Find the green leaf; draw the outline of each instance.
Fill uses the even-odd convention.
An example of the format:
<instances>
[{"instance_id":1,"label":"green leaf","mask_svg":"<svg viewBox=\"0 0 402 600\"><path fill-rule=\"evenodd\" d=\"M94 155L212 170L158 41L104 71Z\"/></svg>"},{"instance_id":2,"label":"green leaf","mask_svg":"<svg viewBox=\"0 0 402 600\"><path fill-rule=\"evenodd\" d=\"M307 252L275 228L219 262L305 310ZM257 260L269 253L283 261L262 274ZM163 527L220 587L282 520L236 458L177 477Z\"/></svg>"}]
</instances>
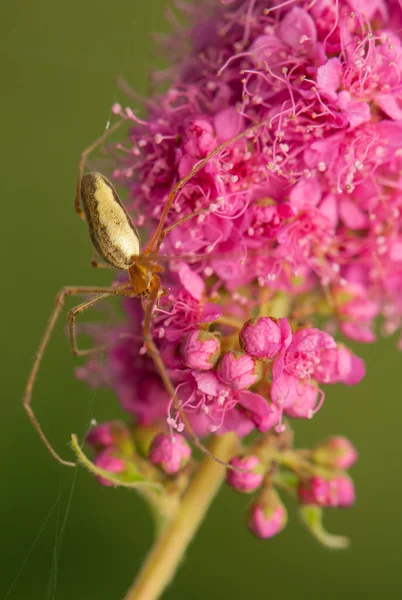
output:
<instances>
[{"instance_id":1,"label":"green leaf","mask_svg":"<svg viewBox=\"0 0 402 600\"><path fill-rule=\"evenodd\" d=\"M148 490L149 491L163 493L163 488L161 484L144 480L143 476L137 471L122 474L112 473L96 466L84 453L80 446L76 435L72 433L71 440L71 444L79 462L89 471L95 475L103 478L111 482L116 487L121 486L139 490L142 491Z\"/></svg>"},{"instance_id":2,"label":"green leaf","mask_svg":"<svg viewBox=\"0 0 402 600\"><path fill-rule=\"evenodd\" d=\"M348 547L350 543L349 538L328 533L325 529L322 522L322 510L320 507L313 505L302 505L299 509L299 511L302 521L310 532L321 544L330 549L344 549Z\"/></svg>"}]
</instances>

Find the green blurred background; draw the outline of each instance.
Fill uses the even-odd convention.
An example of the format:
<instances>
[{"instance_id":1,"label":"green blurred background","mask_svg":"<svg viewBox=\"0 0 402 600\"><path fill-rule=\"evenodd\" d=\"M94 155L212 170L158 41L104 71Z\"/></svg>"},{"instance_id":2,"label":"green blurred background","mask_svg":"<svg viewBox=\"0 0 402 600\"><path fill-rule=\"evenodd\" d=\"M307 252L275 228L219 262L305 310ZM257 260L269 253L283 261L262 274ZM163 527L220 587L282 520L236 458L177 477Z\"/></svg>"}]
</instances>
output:
<instances>
[{"instance_id":1,"label":"green blurred background","mask_svg":"<svg viewBox=\"0 0 402 600\"><path fill-rule=\"evenodd\" d=\"M113 77L121 72L136 90L145 92L148 68L159 63L152 56L151 32L169 30L163 15L164 0L115 0L111 2L84 1L17 0L2 7L1 60L2 171L1 180L2 223L0 240L2 261L1 332L2 411L0 520L0 599L120 599L135 575L151 543L152 527L146 508L131 491L101 488L87 472L64 469L48 455L24 413L19 399L56 291L65 284L100 284L109 282L111 273L90 269L92 254L85 227L72 211L77 159L83 148L103 131L112 104L118 97ZM355 441L361 457L353 472L357 488L357 504L352 510L327 513L327 528L352 537L352 548L339 553L322 549L299 524L293 510L288 528L273 541L259 542L246 532L243 520L247 500L226 490L220 494L165 599L241 598L378 598L401 594L401 417L402 358L395 349L395 339L357 349L367 361L368 375L359 388L330 388L324 408L313 421L300 423L297 432L298 446L312 444L328 434L341 433ZM83 432L92 414L99 419L116 416L117 403L110 393L94 394L73 378L72 371L77 362L71 357L63 330L65 320L58 328L45 359L36 388L35 405L43 425L58 450L67 454L69 431Z\"/></svg>"}]
</instances>

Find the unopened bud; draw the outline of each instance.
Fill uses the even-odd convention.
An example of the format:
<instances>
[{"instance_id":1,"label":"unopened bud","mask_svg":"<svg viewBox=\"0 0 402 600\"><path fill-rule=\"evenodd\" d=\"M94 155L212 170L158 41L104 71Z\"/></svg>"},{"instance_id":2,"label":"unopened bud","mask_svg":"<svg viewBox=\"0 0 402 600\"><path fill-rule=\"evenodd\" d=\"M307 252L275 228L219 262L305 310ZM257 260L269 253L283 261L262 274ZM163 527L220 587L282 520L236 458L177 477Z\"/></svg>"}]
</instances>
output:
<instances>
[{"instance_id":1,"label":"unopened bud","mask_svg":"<svg viewBox=\"0 0 402 600\"><path fill-rule=\"evenodd\" d=\"M351 442L347 438L340 436L336 436L328 439L317 446L313 449L312 459L317 463L331 468L348 470L356 461L358 456L357 451Z\"/></svg>"},{"instance_id":2,"label":"unopened bud","mask_svg":"<svg viewBox=\"0 0 402 600\"><path fill-rule=\"evenodd\" d=\"M317 475L307 480L302 480L299 485L299 498L302 504L310 504L325 507L342 507L346 508L352 506L355 500L355 494L353 480L345 474L340 474L326 479Z\"/></svg>"},{"instance_id":3,"label":"unopened bud","mask_svg":"<svg viewBox=\"0 0 402 600\"><path fill-rule=\"evenodd\" d=\"M266 317L260 317L248 321L244 324L239 337L241 346L247 353L256 358L261 359L272 359L287 348L291 342L292 336L290 326L286 318L277 319Z\"/></svg>"},{"instance_id":4,"label":"unopened bud","mask_svg":"<svg viewBox=\"0 0 402 600\"><path fill-rule=\"evenodd\" d=\"M189 368L199 370L211 370L217 362L220 356L220 341L217 336L210 332L199 330L195 330L186 335L181 345L181 354L184 365Z\"/></svg>"},{"instance_id":5,"label":"unopened bud","mask_svg":"<svg viewBox=\"0 0 402 600\"><path fill-rule=\"evenodd\" d=\"M251 507L248 518L248 526L251 532L257 537L263 539L267 539L273 537L283 530L287 522L287 513L286 509L275 490L271 489L270 491L265 490Z\"/></svg>"},{"instance_id":6,"label":"unopened bud","mask_svg":"<svg viewBox=\"0 0 402 600\"><path fill-rule=\"evenodd\" d=\"M258 381L261 376L261 366L256 360L245 352L233 350L225 354L222 358L217 368L217 375L220 381L233 388L241 390L247 389Z\"/></svg>"},{"instance_id":7,"label":"unopened bud","mask_svg":"<svg viewBox=\"0 0 402 600\"><path fill-rule=\"evenodd\" d=\"M255 491L262 483L265 469L257 456L248 456L244 457L240 456L236 456L230 460L229 464L243 471L229 470L228 469L226 478L227 484L237 491L243 493L250 493Z\"/></svg>"},{"instance_id":8,"label":"unopened bud","mask_svg":"<svg viewBox=\"0 0 402 600\"><path fill-rule=\"evenodd\" d=\"M191 449L184 437L176 434L174 435L165 434L161 433L156 436L152 442L149 457L151 461L154 465L159 466L162 470L168 474L175 474L185 466L189 462L191 455Z\"/></svg>"}]
</instances>

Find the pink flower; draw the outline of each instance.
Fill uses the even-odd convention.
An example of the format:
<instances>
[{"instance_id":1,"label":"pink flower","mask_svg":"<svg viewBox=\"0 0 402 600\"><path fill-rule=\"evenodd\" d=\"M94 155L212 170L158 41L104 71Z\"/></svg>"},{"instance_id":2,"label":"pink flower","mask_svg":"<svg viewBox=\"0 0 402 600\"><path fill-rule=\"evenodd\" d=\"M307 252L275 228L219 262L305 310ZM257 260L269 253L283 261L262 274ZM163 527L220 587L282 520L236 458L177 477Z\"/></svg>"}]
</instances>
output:
<instances>
[{"instance_id":1,"label":"pink flower","mask_svg":"<svg viewBox=\"0 0 402 600\"><path fill-rule=\"evenodd\" d=\"M107 448L95 457L94 464L98 467L113 474L121 474L125 472L126 466L123 460L114 455L112 450ZM113 486L113 483L109 480L103 477L97 477L98 481L103 485L107 487Z\"/></svg>"},{"instance_id":2,"label":"pink flower","mask_svg":"<svg viewBox=\"0 0 402 600\"><path fill-rule=\"evenodd\" d=\"M336 348L336 343L332 336L315 328L301 329L294 333L292 341L284 354L275 360L273 371L274 380L279 377L284 369L289 374L298 379L309 379L315 372L320 364L322 354L326 349Z\"/></svg>"},{"instance_id":3,"label":"pink flower","mask_svg":"<svg viewBox=\"0 0 402 600\"><path fill-rule=\"evenodd\" d=\"M186 335L181 345L181 355L185 366L192 369L203 370L211 370L219 359L220 353L220 343L219 338L212 333L201 330L195 330Z\"/></svg>"},{"instance_id":4,"label":"pink flower","mask_svg":"<svg viewBox=\"0 0 402 600\"><path fill-rule=\"evenodd\" d=\"M353 481L346 475L337 475L329 479L325 479L321 477L315 476L306 481L302 481L299 486L299 499L304 504L313 504L325 507L342 507L346 508L352 506L355 500L355 495Z\"/></svg>"},{"instance_id":5,"label":"pink flower","mask_svg":"<svg viewBox=\"0 0 402 600\"><path fill-rule=\"evenodd\" d=\"M152 463L158 466L168 474L175 474L185 466L189 462L191 455L191 448L183 437L178 435L174 435L172 436L160 433L156 436L152 442L149 457Z\"/></svg>"},{"instance_id":6,"label":"pink flower","mask_svg":"<svg viewBox=\"0 0 402 600\"><path fill-rule=\"evenodd\" d=\"M340 382L349 385L354 385L360 382L365 375L365 368L364 361L353 353L346 347L340 345L339 347L326 349L321 353L320 362L314 372L314 376L317 381L321 383L335 383Z\"/></svg>"},{"instance_id":7,"label":"pink flower","mask_svg":"<svg viewBox=\"0 0 402 600\"><path fill-rule=\"evenodd\" d=\"M263 466L257 456L238 456L231 459L229 464L244 471L227 470L226 480L229 486L241 493L252 493L260 486L263 480L264 470Z\"/></svg>"},{"instance_id":8,"label":"pink flower","mask_svg":"<svg viewBox=\"0 0 402 600\"><path fill-rule=\"evenodd\" d=\"M260 368L258 362L245 352L239 351L232 351L225 354L220 361L217 368L217 375L219 380L229 386L239 390L247 389L259 380L260 376Z\"/></svg>"},{"instance_id":9,"label":"pink flower","mask_svg":"<svg viewBox=\"0 0 402 600\"><path fill-rule=\"evenodd\" d=\"M251 320L244 324L240 334L240 343L242 348L250 355L259 359L272 359L279 353L285 350L291 342L292 336L289 324L287 319L274 319L267 317L261 317L256 319Z\"/></svg>"},{"instance_id":10,"label":"pink flower","mask_svg":"<svg viewBox=\"0 0 402 600\"><path fill-rule=\"evenodd\" d=\"M340 436L335 436L316 446L313 451L313 460L317 463L336 469L348 469L356 462L358 454L354 446L347 438Z\"/></svg>"},{"instance_id":11,"label":"pink flower","mask_svg":"<svg viewBox=\"0 0 402 600\"><path fill-rule=\"evenodd\" d=\"M286 415L292 418L305 418L309 419L313 417L314 413L320 408L320 404L316 405L319 393L318 388L306 381L302 381L284 371L278 378L273 380L270 395L271 399L279 409L284 411Z\"/></svg>"}]
</instances>

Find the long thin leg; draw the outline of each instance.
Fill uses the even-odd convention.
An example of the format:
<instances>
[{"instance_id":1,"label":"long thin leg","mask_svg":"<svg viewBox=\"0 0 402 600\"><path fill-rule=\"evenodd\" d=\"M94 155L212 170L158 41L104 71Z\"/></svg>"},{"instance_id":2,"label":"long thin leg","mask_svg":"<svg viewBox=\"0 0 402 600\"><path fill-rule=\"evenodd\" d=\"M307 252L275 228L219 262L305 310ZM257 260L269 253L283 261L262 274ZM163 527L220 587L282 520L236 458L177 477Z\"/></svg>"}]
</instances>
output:
<instances>
[{"instance_id":1,"label":"long thin leg","mask_svg":"<svg viewBox=\"0 0 402 600\"><path fill-rule=\"evenodd\" d=\"M83 312L90 307L102 299L110 297L111 293L106 293L96 296L89 300L84 302L77 306L71 309L68 314L69 332L70 344L71 350L73 355L78 356L87 356L85 355L96 353L106 348L106 346L102 345L85 349L79 349L77 345L76 336L75 323L77 315Z\"/></svg>"},{"instance_id":2,"label":"long thin leg","mask_svg":"<svg viewBox=\"0 0 402 600\"><path fill-rule=\"evenodd\" d=\"M190 180L209 162L209 160L218 154L224 149L228 147L237 141L247 136L263 126L270 124L271 119L266 119L257 124L246 129L232 138L219 145L193 167L190 173L176 183L169 194L168 198L162 212L160 220L156 229L145 251L148 254L153 252L155 246L157 246L160 237L163 231L167 215L178 193L186 184Z\"/></svg>"},{"instance_id":3,"label":"long thin leg","mask_svg":"<svg viewBox=\"0 0 402 600\"><path fill-rule=\"evenodd\" d=\"M191 219L204 213L208 210L208 207L201 209L190 214L186 216L169 226L164 229L161 234L157 242L154 250L155 254L157 254L164 239L168 233L176 227L181 225Z\"/></svg>"},{"instance_id":4,"label":"long thin leg","mask_svg":"<svg viewBox=\"0 0 402 600\"><path fill-rule=\"evenodd\" d=\"M99 137L89 146L83 151L80 157L78 168L75 201L75 210L78 215L85 221L85 214L81 207L80 198L81 200L81 182L86 160L89 154L100 145L122 124L123 120L120 120L115 122L113 126L105 130L103 134Z\"/></svg>"},{"instance_id":5,"label":"long thin leg","mask_svg":"<svg viewBox=\"0 0 402 600\"><path fill-rule=\"evenodd\" d=\"M34 413L31 405L32 393L33 387L36 379L40 364L54 328L63 307L64 303L66 297L84 294L101 294L96 298L99 300L109 295L125 295L128 286L124 285L113 288L89 287L63 287L56 296L55 305L46 327L38 349L35 356L34 362L27 381L22 400L23 405L31 421L43 442L53 457L63 465L72 466L76 464L68 461L61 458L51 445L43 431Z\"/></svg>"},{"instance_id":6,"label":"long thin leg","mask_svg":"<svg viewBox=\"0 0 402 600\"><path fill-rule=\"evenodd\" d=\"M233 470L240 470L214 456L207 447L203 445L199 438L195 434L177 396L164 363L160 355L159 351L152 338L151 326L153 309L158 298L160 287L159 280L151 292L148 303L145 309L143 328L143 338L145 345L157 368L166 389L173 400L174 405L179 414L188 434L192 441L199 449L203 453L213 460L226 467Z\"/></svg>"}]
</instances>

